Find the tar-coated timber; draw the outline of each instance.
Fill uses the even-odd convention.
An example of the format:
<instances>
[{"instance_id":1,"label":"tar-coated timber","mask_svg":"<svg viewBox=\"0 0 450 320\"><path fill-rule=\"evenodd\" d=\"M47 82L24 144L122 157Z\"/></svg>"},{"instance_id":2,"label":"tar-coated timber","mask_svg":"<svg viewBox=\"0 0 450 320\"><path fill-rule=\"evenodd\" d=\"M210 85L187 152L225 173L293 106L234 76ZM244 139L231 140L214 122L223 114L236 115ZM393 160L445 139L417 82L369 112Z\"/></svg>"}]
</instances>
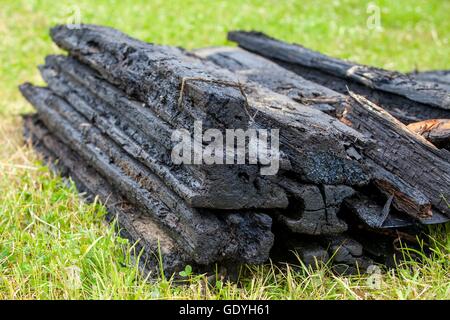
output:
<instances>
[{"instance_id":1,"label":"tar-coated timber","mask_svg":"<svg viewBox=\"0 0 450 320\"><path fill-rule=\"evenodd\" d=\"M74 57L96 70L101 76L120 88L132 97L149 105L163 118L174 125L185 127L189 124L188 114L194 119L204 119L205 127L232 128L247 128L250 124L263 129L280 129L280 139L281 151L288 156L294 171L304 180L314 183L360 185L367 183L368 179L363 167L356 161L348 157L346 150L350 148L359 149L365 147L364 140L360 134L323 113L256 85L240 87L226 85L222 83L237 83L236 76L229 71L199 59L179 49L149 44L130 38L122 33L108 28L81 24L80 28L72 29L61 25L51 29L51 35L56 44L67 51ZM177 106L181 91L184 92L181 106ZM181 90L183 79L191 79ZM187 112L181 112L180 107Z\"/></svg>"},{"instance_id":2,"label":"tar-coated timber","mask_svg":"<svg viewBox=\"0 0 450 320\"><path fill-rule=\"evenodd\" d=\"M155 175L143 170L142 165L128 155L116 144L108 139L96 128L79 120L76 111L66 102L46 89L25 84L20 87L22 93L39 112L39 116L49 130L81 156L88 162L120 192L128 201L147 214L177 242L192 258L196 263L205 265L220 261L236 261L240 263L261 263L267 260L273 241L273 235L271 231L271 218L267 215L253 212L235 213L231 212L216 214L205 210L190 208Z\"/></svg>"},{"instance_id":3,"label":"tar-coated timber","mask_svg":"<svg viewBox=\"0 0 450 320\"><path fill-rule=\"evenodd\" d=\"M113 88L97 78L82 65L62 56L49 56L46 60L46 65L41 67L41 74L53 92L67 100L75 109L129 153L129 155L143 163L191 206L219 209L264 208L283 208L287 206L287 198L283 190L259 175L259 166L243 165L239 166L231 165L174 165L171 160L170 153L173 145L169 137L173 129L145 108L135 102L126 99ZM90 79L83 83L71 77L76 75L80 79ZM109 100L117 96L122 97L113 101ZM63 70L72 70L69 74ZM99 98L100 95L109 102Z\"/></svg>"},{"instance_id":4,"label":"tar-coated timber","mask_svg":"<svg viewBox=\"0 0 450 320\"><path fill-rule=\"evenodd\" d=\"M75 183L79 191L87 194L86 200L94 200L96 196L107 209L109 221L117 221L122 236L129 239L131 243L136 244L136 252L142 255L139 262L142 269L152 273L153 278L164 269L165 276L169 277L173 274L184 269L189 264L195 268L195 263L156 223L145 214L137 210L123 197L116 192L112 186L87 163L48 131L35 114L33 117L24 117L25 136L32 141L35 149L44 156L48 164L55 168L62 174L71 178Z\"/></svg>"},{"instance_id":5,"label":"tar-coated timber","mask_svg":"<svg viewBox=\"0 0 450 320\"><path fill-rule=\"evenodd\" d=\"M389 71L362 65L328 56L296 44L289 44L272 38L262 33L256 32L234 31L228 34L228 39L237 43L240 47L258 54L274 61L305 78L341 93L346 93L348 89L365 97L382 107L404 123L414 122L431 118L450 118L450 93L443 87L436 83L420 81L399 72Z\"/></svg>"},{"instance_id":6,"label":"tar-coated timber","mask_svg":"<svg viewBox=\"0 0 450 320\"><path fill-rule=\"evenodd\" d=\"M412 123L407 126L411 131L416 133L422 136L436 146L436 147L446 149L450 151L450 119L428 119L420 122Z\"/></svg>"},{"instance_id":7,"label":"tar-coated timber","mask_svg":"<svg viewBox=\"0 0 450 320\"><path fill-rule=\"evenodd\" d=\"M410 130L379 107L367 100L357 99L358 95L346 96L309 81L296 74L278 66L272 62L242 49L222 48L196 50L196 54L213 61L223 67L228 67L245 81L255 81L276 91L292 98L305 97L309 99L316 92L313 102L318 101L326 103L337 111L336 115L343 122L364 134L376 143L377 148L363 148L360 153L355 153L354 157L365 163L369 167L376 185L387 196L394 194L393 206L399 210L420 218L429 216L431 201L440 211L447 212L448 208L443 200L442 196L448 196L450 181L450 167L447 150L438 150L417 135L412 134ZM270 70L269 76L265 70Z\"/></svg>"}]
</instances>

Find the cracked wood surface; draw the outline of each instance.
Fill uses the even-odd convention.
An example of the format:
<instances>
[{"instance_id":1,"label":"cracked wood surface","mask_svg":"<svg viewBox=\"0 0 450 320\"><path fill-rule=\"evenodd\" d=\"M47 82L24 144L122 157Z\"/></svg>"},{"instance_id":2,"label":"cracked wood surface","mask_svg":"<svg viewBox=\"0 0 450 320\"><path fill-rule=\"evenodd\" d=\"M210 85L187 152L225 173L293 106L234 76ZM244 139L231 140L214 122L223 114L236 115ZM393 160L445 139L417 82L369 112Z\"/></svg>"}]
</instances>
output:
<instances>
[{"instance_id":1,"label":"cracked wood surface","mask_svg":"<svg viewBox=\"0 0 450 320\"><path fill-rule=\"evenodd\" d=\"M434 83L418 81L407 75L397 72L384 70L330 57L320 53L295 44L290 44L277 40L258 32L233 31L228 33L228 39L237 43L240 47L266 57L274 61L308 79L342 93L346 93L348 88L380 105L404 123L414 122L431 118L450 118L450 94L446 88Z\"/></svg>"},{"instance_id":2,"label":"cracked wood surface","mask_svg":"<svg viewBox=\"0 0 450 320\"><path fill-rule=\"evenodd\" d=\"M184 78L203 78L231 82L237 81L234 74L211 63L205 62L179 49L145 43L128 37L118 31L109 28L87 25L83 25L77 29L71 29L64 26L59 26L52 29L51 34L54 41L73 56L99 72L106 80L122 89L131 96L152 106L161 117L177 126L185 127L191 119L205 119L205 128L216 125L220 128L246 128L251 124L259 127L280 129L281 150L288 156L293 168L304 180L329 184L344 184L355 185L367 183L367 177L358 162L347 157L346 148L353 147L357 149L364 147L364 139L360 134L327 115L258 86L244 86L245 100L239 88L221 85L203 81L189 81L186 86L182 107L187 112L179 112L178 101L181 84ZM254 119L248 118L249 113Z\"/></svg>"},{"instance_id":3,"label":"cracked wood surface","mask_svg":"<svg viewBox=\"0 0 450 320\"><path fill-rule=\"evenodd\" d=\"M20 90L39 112L39 117L49 129L94 167L102 176L107 177L109 182L129 201L140 210L147 213L151 218L168 232L177 242L197 263L206 265L218 261L235 261L253 263L261 263L267 260L273 241L273 235L271 231L271 219L267 215L256 213L239 213L215 214L199 209L190 208L156 176L142 170L142 166L133 159L128 156L116 145L103 136L98 129L86 124L76 113L71 106L45 88L34 87L30 85L22 85Z\"/></svg>"},{"instance_id":4,"label":"cracked wood surface","mask_svg":"<svg viewBox=\"0 0 450 320\"><path fill-rule=\"evenodd\" d=\"M425 217L430 215L430 201L440 210L448 213L448 208L443 200L442 196L449 198L450 172L449 158L445 152L435 148L418 136L413 134L402 124L380 108L367 101L346 96L303 78L285 69L266 59L244 50L235 48L196 49L197 54L235 72L246 81L256 81L292 98L316 96L318 100L324 101L337 111L336 115L343 122L364 134L376 143L376 148L365 148L361 150L360 161L366 163L377 185L387 197L394 193L393 205L400 210L415 217ZM426 165L417 165L421 163Z\"/></svg>"},{"instance_id":5,"label":"cracked wood surface","mask_svg":"<svg viewBox=\"0 0 450 320\"><path fill-rule=\"evenodd\" d=\"M412 132L419 134L439 148L446 149L450 151L450 119L430 119L419 122L412 123L407 126Z\"/></svg>"},{"instance_id":6,"label":"cracked wood surface","mask_svg":"<svg viewBox=\"0 0 450 320\"><path fill-rule=\"evenodd\" d=\"M294 180L287 178L280 178L279 183L287 192L291 199L289 207L277 218L281 223L285 225L293 232L312 235L326 235L344 233L348 228L346 222L339 218L337 214L344 199L352 195L356 192L348 186L316 185L301 184Z\"/></svg>"},{"instance_id":7,"label":"cracked wood surface","mask_svg":"<svg viewBox=\"0 0 450 320\"><path fill-rule=\"evenodd\" d=\"M259 175L259 167L248 165L237 166L231 165L218 165L213 167L206 165L174 165L171 160L171 150L174 144L170 139L173 128L137 103L126 99L121 93L96 78L94 74L78 63L62 56L49 56L45 66L41 66L41 74L52 91L65 99L91 123L97 127L127 151L129 155L146 165L153 173L157 175L173 190L187 201L190 206L221 209L264 208L282 208L287 206L287 199L283 190ZM85 80L80 82L76 79ZM248 179L239 178L244 176Z\"/></svg>"}]
</instances>

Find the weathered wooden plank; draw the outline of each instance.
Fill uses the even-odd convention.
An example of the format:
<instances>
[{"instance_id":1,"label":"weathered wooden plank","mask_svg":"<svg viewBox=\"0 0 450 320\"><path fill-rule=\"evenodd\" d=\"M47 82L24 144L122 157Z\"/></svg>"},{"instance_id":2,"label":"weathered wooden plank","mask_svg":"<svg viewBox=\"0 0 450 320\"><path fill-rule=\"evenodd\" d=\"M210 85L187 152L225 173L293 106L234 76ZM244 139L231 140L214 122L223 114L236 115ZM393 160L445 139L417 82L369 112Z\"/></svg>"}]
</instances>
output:
<instances>
[{"instance_id":1,"label":"weathered wooden plank","mask_svg":"<svg viewBox=\"0 0 450 320\"><path fill-rule=\"evenodd\" d=\"M428 82L437 83L442 87L443 87L448 91L450 92L450 70L434 70L430 71L421 71L423 72L416 71L409 73L408 72L408 76L420 81L424 81Z\"/></svg>"},{"instance_id":2,"label":"weathered wooden plank","mask_svg":"<svg viewBox=\"0 0 450 320\"><path fill-rule=\"evenodd\" d=\"M362 104L357 101L305 79L281 67L266 59L244 50L236 48L196 50L196 53L213 61L223 67L229 67L246 81L255 81L292 98L312 99L312 101L326 101L328 105L337 111L336 115L345 123L360 131L376 142L378 148L369 148L363 149L359 152L350 148L347 151L350 155L369 166L372 177L377 187L388 197L394 193L393 206L402 211L415 216L427 216L430 211L430 199L434 199L434 204L445 209L439 193L448 189L448 165L444 161L447 157L444 153L437 151L418 137L410 134L404 125L378 111L367 104ZM414 170L420 170L421 166L415 169L411 162L419 163L424 159L424 163L433 163L438 161L434 166L438 165L440 174L434 174L434 170L419 173L424 177L421 182L427 185L422 187L429 191L426 196L417 185L417 176ZM384 168L394 162L396 166L392 173ZM438 186L434 182L437 178L445 180ZM405 155L399 158L394 152L399 151ZM374 165L371 159L376 160Z\"/></svg>"},{"instance_id":3,"label":"weathered wooden plank","mask_svg":"<svg viewBox=\"0 0 450 320\"><path fill-rule=\"evenodd\" d=\"M330 258L329 253L328 255L327 247L323 246L318 242L310 239L299 239L295 238L291 236L292 237L287 238L285 246L297 256L307 267L311 267L315 268L320 266L329 262Z\"/></svg>"},{"instance_id":4,"label":"weathered wooden plank","mask_svg":"<svg viewBox=\"0 0 450 320\"><path fill-rule=\"evenodd\" d=\"M161 116L168 122L178 120L181 114L177 102L184 78L195 79L185 83L184 97L182 107L195 119L206 119L209 125L218 125L218 121L226 128L245 128L249 124L268 129L280 129L281 150L288 156L293 168L304 180L316 183L358 185L366 183L368 178L360 164L347 156L346 149L350 147L358 149L366 146L363 136L316 110L294 102L286 97L256 86L240 88L216 83L231 82L236 84L236 77L231 72L184 53L180 50L141 42L109 28L84 25L76 29L59 26L52 29L51 34L54 41L73 56L98 71L105 79L121 88L131 95L159 110ZM188 121L177 121L178 125L185 126ZM206 78L212 81L206 81L198 78Z\"/></svg>"},{"instance_id":5,"label":"weathered wooden plank","mask_svg":"<svg viewBox=\"0 0 450 320\"><path fill-rule=\"evenodd\" d=\"M413 132L422 136L436 146L436 147L445 149L450 150L450 119L431 119L409 124L407 127L409 129Z\"/></svg>"},{"instance_id":6,"label":"weathered wooden plank","mask_svg":"<svg viewBox=\"0 0 450 320\"><path fill-rule=\"evenodd\" d=\"M444 88L432 83L417 81L407 75L397 72L389 71L362 65L330 57L298 45L285 43L269 37L261 33L255 32L234 31L228 34L228 39L237 42L240 47L259 54L272 60L295 72L305 78L325 86L341 93L346 93L348 88L378 104L400 120L407 123L433 118L450 118L450 93Z\"/></svg>"},{"instance_id":7,"label":"weathered wooden plank","mask_svg":"<svg viewBox=\"0 0 450 320\"><path fill-rule=\"evenodd\" d=\"M267 215L250 212L241 213L213 214L204 210L190 208L155 175L143 172L141 165L127 155L114 144L110 142L99 133L97 129L91 126L86 126L82 121L71 125L76 119L75 111L63 100L44 88L39 88L26 84L21 86L21 92L38 111L40 119L44 122L48 129L87 161L121 193L128 201L147 214L176 241L189 255L196 263L206 265L214 262L227 261L236 261L240 263L261 263L266 260L273 242L273 235L270 230L271 226L271 219Z\"/></svg>"},{"instance_id":8,"label":"weathered wooden plank","mask_svg":"<svg viewBox=\"0 0 450 320\"><path fill-rule=\"evenodd\" d=\"M412 179L407 180L411 183L406 182L402 178L383 168L383 164L379 158L377 162L382 165L378 165L370 160L366 160L371 170L373 178L373 183L381 192L388 201L391 196L392 198L392 206L401 212L405 213L415 218L427 218L431 216L431 208L430 199L425 193L420 190Z\"/></svg>"},{"instance_id":9,"label":"weathered wooden plank","mask_svg":"<svg viewBox=\"0 0 450 320\"><path fill-rule=\"evenodd\" d=\"M38 119L36 116L24 118L25 135L32 140L34 146L46 159L49 165L56 166L59 172L72 178L80 191L86 192L93 197L98 196L100 201L106 206L108 213L108 220L117 220L122 235L129 239L133 243L137 243L136 252L140 253L141 249L143 249L140 265L144 270L151 272L153 278L160 274L160 258L165 275L169 277L173 274L184 269L187 263L197 269L202 270L168 235L144 213L140 212L123 197L117 194L109 183L93 169L79 156L52 135Z\"/></svg>"},{"instance_id":10,"label":"weathered wooden plank","mask_svg":"<svg viewBox=\"0 0 450 320\"><path fill-rule=\"evenodd\" d=\"M142 107L134 105L130 100L125 104L120 103L126 98L113 102L107 103L90 92L88 88L65 74L58 66L63 68L65 59L61 57L48 57L46 65L41 67L41 73L51 90L66 100L93 125L97 127L123 148L131 156L141 162L162 180L191 206L219 209L264 208L283 208L287 206L287 198L283 190L260 175L258 166L244 165L239 166L229 165L218 165L213 168L207 165L191 165L189 169L184 165L174 165L170 157L172 142L166 139L173 129L156 117L151 118L152 122L140 123L143 117L139 117ZM151 140L140 128L146 126L146 132L153 131ZM81 67L72 66L78 70L78 75L84 75ZM163 145L157 139L157 135L162 132ZM100 92L110 92L114 89L105 90L106 84ZM102 87L97 79L95 88ZM248 179L240 178L244 174ZM150 119L150 112L145 113ZM155 124L154 129L150 128Z\"/></svg>"}]
</instances>

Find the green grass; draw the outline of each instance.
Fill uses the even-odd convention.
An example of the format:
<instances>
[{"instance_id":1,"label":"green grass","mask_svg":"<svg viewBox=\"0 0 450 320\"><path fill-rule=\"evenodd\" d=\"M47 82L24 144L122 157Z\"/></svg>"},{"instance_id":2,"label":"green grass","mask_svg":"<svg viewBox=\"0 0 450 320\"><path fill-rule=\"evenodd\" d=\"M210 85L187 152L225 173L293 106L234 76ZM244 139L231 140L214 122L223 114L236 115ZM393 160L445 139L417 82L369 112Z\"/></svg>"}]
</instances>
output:
<instances>
[{"instance_id":1,"label":"green grass","mask_svg":"<svg viewBox=\"0 0 450 320\"><path fill-rule=\"evenodd\" d=\"M86 299L103 298L110 299L239 298L268 299L450 299L450 277L449 272L450 244L448 227L434 228L430 233L437 239L433 255L419 263L410 258L408 249L404 251L406 258L396 271L383 270L380 280L380 287L375 289L368 286L368 276L336 277L326 265L315 271L304 268L266 266L245 268L238 284L218 282L209 286L202 275L188 276L184 286L175 286L170 279L149 282L140 275L131 256L133 245L115 235L112 227L103 223L104 208L99 204L89 205L83 202L73 186L69 186L43 166L34 152L22 142L19 114L33 110L19 95L17 85L25 81L42 82L36 68L46 54L59 52L48 37L48 28L57 23L66 23L74 2L0 0L0 299ZM329 54L380 67L405 71L413 69L450 68L449 21L450 2L437 0L374 1L381 9L381 31L367 29L367 1L245 1L170 1L165 0L141 1L76 1L80 10L82 21L113 26L143 40L189 48L227 44L226 31L233 29L256 29L285 40L300 43Z\"/></svg>"}]
</instances>

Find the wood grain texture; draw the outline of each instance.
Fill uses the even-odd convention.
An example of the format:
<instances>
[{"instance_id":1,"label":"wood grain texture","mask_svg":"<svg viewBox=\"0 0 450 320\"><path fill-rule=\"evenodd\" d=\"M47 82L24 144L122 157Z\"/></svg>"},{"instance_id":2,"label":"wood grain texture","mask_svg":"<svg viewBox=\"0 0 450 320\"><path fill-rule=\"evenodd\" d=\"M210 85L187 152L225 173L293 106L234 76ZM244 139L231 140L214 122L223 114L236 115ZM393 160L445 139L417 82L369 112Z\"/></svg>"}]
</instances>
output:
<instances>
[{"instance_id":1,"label":"wood grain texture","mask_svg":"<svg viewBox=\"0 0 450 320\"><path fill-rule=\"evenodd\" d=\"M355 185L367 183L367 176L359 163L348 157L346 149L350 147L357 149L365 147L365 141L362 135L329 116L257 85L244 87L245 100L241 91L233 86L225 86L205 81L189 81L185 86L182 107L184 112L179 111L178 100L183 78L203 78L237 83L234 74L211 63L205 62L179 49L140 42L110 28L86 25L76 29L59 26L52 29L51 34L54 41L73 56L96 70L104 78L138 100L150 105L164 119L177 127L189 127L189 123L192 119L203 120L204 127L227 128L246 128L251 125L268 129L280 129L280 142L282 152L287 155L294 171L307 181L331 184L344 184Z\"/></svg>"},{"instance_id":2,"label":"wood grain texture","mask_svg":"<svg viewBox=\"0 0 450 320\"><path fill-rule=\"evenodd\" d=\"M207 264L220 261L236 261L252 263L261 263L267 260L269 252L273 242L273 235L271 231L271 217L258 213L237 213L229 212L223 215L208 213L203 210L190 208L156 176L143 170L141 165L127 155L115 144L103 136L99 130L85 123L68 103L44 88L34 87L30 85L22 85L21 91L39 112L39 117L49 130L95 168L105 178L131 203L139 210L146 213L156 223L162 228L199 264Z\"/></svg>"},{"instance_id":3,"label":"wood grain texture","mask_svg":"<svg viewBox=\"0 0 450 320\"><path fill-rule=\"evenodd\" d=\"M313 99L312 108L316 102L325 103L331 108L335 110L335 116L343 122L365 135L367 139L371 139L376 143L376 148L364 148L357 151L348 148L348 153L370 168L372 179L378 187L386 196L394 195L393 205L398 209L413 216L425 217L430 215L430 203L443 212L448 213L448 207L442 197L449 199L450 169L448 152L437 149L419 136L412 133L408 128L382 109L369 101L357 95L350 96L348 92L344 95L307 80L296 74L279 66L264 58L238 48L197 49L197 54L233 71L245 81L255 81L293 99Z\"/></svg>"},{"instance_id":4,"label":"wood grain texture","mask_svg":"<svg viewBox=\"0 0 450 320\"><path fill-rule=\"evenodd\" d=\"M419 122L412 123L407 126L411 131L418 134L422 136L433 144L437 147L446 149L450 151L450 119L430 119Z\"/></svg>"},{"instance_id":5,"label":"wood grain texture","mask_svg":"<svg viewBox=\"0 0 450 320\"><path fill-rule=\"evenodd\" d=\"M228 39L237 43L243 48L273 60L307 79L323 85L344 94L348 88L357 93L364 96L384 108L400 120L406 123L423 120L430 118L450 118L450 93L443 87L436 83L419 81L405 74L362 65L327 56L299 45L285 43L258 32L233 31L228 34Z\"/></svg>"}]
</instances>

